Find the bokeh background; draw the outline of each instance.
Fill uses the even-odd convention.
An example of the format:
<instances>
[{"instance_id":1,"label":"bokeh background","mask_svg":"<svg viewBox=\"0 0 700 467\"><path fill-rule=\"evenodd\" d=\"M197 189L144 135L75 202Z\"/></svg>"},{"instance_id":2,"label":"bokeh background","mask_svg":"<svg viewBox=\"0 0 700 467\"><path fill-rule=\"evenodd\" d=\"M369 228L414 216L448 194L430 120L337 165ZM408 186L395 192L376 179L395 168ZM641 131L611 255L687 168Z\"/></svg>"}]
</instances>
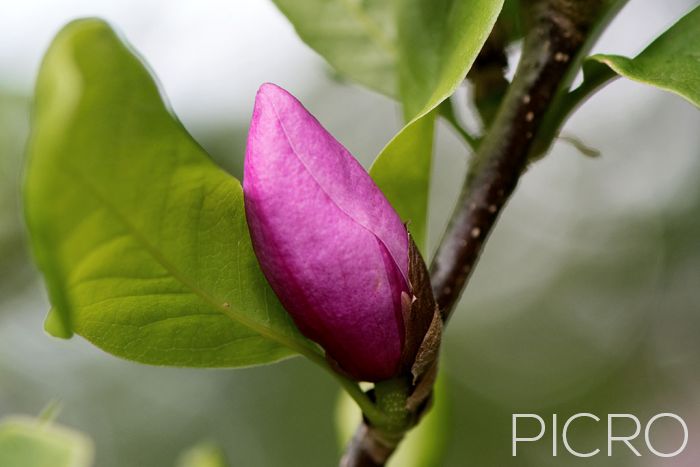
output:
<instances>
[{"instance_id":1,"label":"bokeh background","mask_svg":"<svg viewBox=\"0 0 700 467\"><path fill-rule=\"evenodd\" d=\"M598 159L586 158L562 141L526 174L494 233L446 335L444 355L448 396L437 403L450 405L444 466L700 466L700 112L679 97L620 79L589 100L564 129L602 152ZM319 58L298 39L284 17L266 0L155 1L151 0L0 0L0 414L38 414L52 399L63 402L60 422L86 432L96 441L97 467L171 467L184 449L206 440L222 446L231 466L326 466L335 464L338 454L333 418L339 389L328 376L300 358L265 367L226 371L148 367L116 359L77 337L67 342L48 337L41 328L48 302L27 250L19 196L23 150L28 131L32 88L41 55L58 29L73 17L98 16L108 19L135 46L156 73L173 108L189 130L223 167L240 177L245 134L257 85L270 80L291 90L367 166L400 126L399 108L389 99L339 80ZM635 414L644 422L658 412L676 412L689 424L690 442L683 455L669 460L651 456L641 442L642 459L628 454L579 459L564 455L552 458L548 441L522 447L517 458L511 458L511 414L529 412L566 417L578 412ZM633 55L698 2L685 0L632 0L605 34L594 51ZM470 153L446 127L439 128L431 208L431 245L436 245L456 196ZM605 447L605 424L580 423L571 440L581 450ZM673 451L681 435L676 424L660 422L653 432L657 449ZM466 103L467 88L459 90L458 98ZM464 103L463 119L470 121L470 112Z\"/></svg>"}]
</instances>

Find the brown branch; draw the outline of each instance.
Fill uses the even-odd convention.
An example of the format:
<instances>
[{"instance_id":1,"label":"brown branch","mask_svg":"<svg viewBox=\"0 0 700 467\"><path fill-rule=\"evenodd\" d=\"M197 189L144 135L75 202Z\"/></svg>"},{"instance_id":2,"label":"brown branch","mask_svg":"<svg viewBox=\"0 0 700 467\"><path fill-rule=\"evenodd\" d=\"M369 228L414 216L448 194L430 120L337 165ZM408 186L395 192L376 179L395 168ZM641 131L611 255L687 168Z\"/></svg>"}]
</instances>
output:
<instances>
[{"instance_id":1,"label":"brown branch","mask_svg":"<svg viewBox=\"0 0 700 467\"><path fill-rule=\"evenodd\" d=\"M397 447L401 439L389 439L381 435L380 432L369 426L365 420L359 426L350 442L346 448L346 451L340 462L340 467L383 467L386 463Z\"/></svg>"},{"instance_id":2,"label":"brown branch","mask_svg":"<svg viewBox=\"0 0 700 467\"><path fill-rule=\"evenodd\" d=\"M447 230L431 266L431 278L434 294L444 320L448 319L477 261L485 242L503 207L513 192L521 175L526 167L529 151L543 117L569 68L569 62L580 50L590 29L605 4L602 0L543 0L532 3L530 10L531 26L523 44L522 58L513 80L489 131L483 140L469 168L463 189Z\"/></svg>"}]
</instances>

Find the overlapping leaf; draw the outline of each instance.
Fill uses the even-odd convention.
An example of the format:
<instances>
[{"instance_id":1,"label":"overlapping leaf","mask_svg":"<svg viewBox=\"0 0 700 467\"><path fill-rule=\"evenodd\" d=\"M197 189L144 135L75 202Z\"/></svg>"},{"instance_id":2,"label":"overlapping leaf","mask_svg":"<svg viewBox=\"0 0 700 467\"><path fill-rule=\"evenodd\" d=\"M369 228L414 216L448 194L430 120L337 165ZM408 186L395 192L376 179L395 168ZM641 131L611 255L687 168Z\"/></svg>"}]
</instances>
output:
<instances>
[{"instance_id":1,"label":"overlapping leaf","mask_svg":"<svg viewBox=\"0 0 700 467\"><path fill-rule=\"evenodd\" d=\"M397 96L396 64L398 56L394 15L394 0L273 0L282 13L290 20L301 39L320 54L341 75L379 92L391 96Z\"/></svg>"},{"instance_id":2,"label":"overlapping leaf","mask_svg":"<svg viewBox=\"0 0 700 467\"><path fill-rule=\"evenodd\" d=\"M39 75L25 190L25 208L35 256L46 280L53 309L46 323L49 332L67 337L74 331L112 354L140 362L165 365L217 367L251 365L277 360L296 351L313 352L279 304L260 271L247 234L240 183L215 165L166 108L155 83L142 64L103 21L83 20L72 23L59 33L47 53Z\"/></svg>"}]
</instances>

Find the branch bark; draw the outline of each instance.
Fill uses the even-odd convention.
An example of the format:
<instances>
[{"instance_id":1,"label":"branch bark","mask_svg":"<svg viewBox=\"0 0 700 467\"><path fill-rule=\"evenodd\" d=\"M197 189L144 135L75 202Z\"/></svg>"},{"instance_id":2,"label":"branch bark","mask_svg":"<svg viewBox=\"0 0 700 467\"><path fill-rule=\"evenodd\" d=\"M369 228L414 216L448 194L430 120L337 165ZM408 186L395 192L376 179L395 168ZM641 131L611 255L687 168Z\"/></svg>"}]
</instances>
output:
<instances>
[{"instance_id":1,"label":"branch bark","mask_svg":"<svg viewBox=\"0 0 700 467\"><path fill-rule=\"evenodd\" d=\"M470 165L459 201L431 266L431 278L434 294L444 320L448 319L472 272L490 232L506 202L512 194L527 164L529 152L544 115L555 96L572 60L583 46L588 33L606 3L601 0L590 1L570 0L543 0L532 3L530 10L531 25L524 41L521 60L513 80L489 131L482 141Z\"/></svg>"}]
</instances>

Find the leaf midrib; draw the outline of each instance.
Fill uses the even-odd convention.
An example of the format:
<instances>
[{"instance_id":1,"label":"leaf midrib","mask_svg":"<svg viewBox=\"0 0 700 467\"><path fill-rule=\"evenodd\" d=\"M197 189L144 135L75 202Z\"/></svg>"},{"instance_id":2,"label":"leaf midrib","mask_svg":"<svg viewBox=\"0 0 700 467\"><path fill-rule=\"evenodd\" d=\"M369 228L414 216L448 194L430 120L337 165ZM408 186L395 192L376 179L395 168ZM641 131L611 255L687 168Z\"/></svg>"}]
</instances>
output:
<instances>
[{"instance_id":1,"label":"leaf midrib","mask_svg":"<svg viewBox=\"0 0 700 467\"><path fill-rule=\"evenodd\" d=\"M70 162L66 161L66 165L86 189L91 194L116 218L135 239L137 243L141 244L157 263L175 279L202 299L206 304L257 333L263 337L267 338L302 354L307 355L311 352L316 353L312 348L282 334L277 333L255 321L246 317L232 308L218 302L205 291L198 287L190 280L155 247L147 239L119 210L116 206L109 202L96 187L91 184L87 177L83 174Z\"/></svg>"}]
</instances>

